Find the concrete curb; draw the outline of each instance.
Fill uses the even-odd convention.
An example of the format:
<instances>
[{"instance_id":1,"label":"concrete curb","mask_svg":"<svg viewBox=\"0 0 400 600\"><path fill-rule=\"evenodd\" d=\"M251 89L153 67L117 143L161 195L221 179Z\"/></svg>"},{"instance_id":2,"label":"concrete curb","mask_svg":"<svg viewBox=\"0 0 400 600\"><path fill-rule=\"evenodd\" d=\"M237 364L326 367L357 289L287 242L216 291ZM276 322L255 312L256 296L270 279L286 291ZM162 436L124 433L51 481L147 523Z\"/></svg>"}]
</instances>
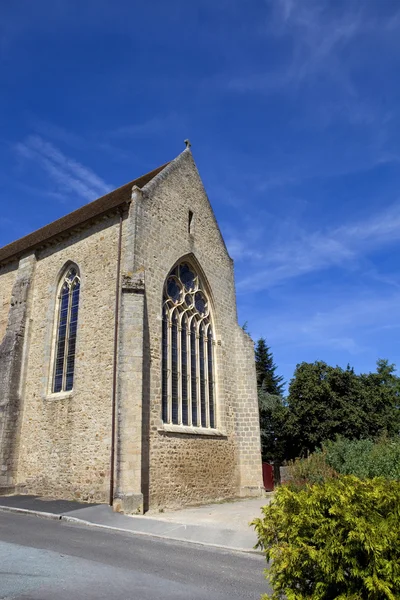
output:
<instances>
[{"instance_id":1,"label":"concrete curb","mask_svg":"<svg viewBox=\"0 0 400 600\"><path fill-rule=\"evenodd\" d=\"M61 520L62 516L61 514L57 514L46 512L20 508L4 506L0 506L0 512L9 512L13 513L31 515L51 520Z\"/></svg>"},{"instance_id":2,"label":"concrete curb","mask_svg":"<svg viewBox=\"0 0 400 600\"><path fill-rule=\"evenodd\" d=\"M254 549L236 547L227 545L217 544L171 536L116 527L93 522L67 515L50 513L41 511L4 506L0 506L0 512L7 512L37 517L46 519L87 526L99 529L104 529L117 532L154 538L180 542L214 548L243 553L259 555L263 555L262 551Z\"/></svg>"}]
</instances>

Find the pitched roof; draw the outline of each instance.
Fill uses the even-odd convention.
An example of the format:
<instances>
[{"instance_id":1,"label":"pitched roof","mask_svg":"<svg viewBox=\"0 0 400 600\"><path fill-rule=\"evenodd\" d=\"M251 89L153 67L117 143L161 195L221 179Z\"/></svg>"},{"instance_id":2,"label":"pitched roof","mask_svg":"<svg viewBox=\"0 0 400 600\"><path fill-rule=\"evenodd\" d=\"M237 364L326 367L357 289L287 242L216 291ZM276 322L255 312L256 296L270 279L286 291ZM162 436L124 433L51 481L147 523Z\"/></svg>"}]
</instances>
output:
<instances>
[{"instance_id":1,"label":"pitched roof","mask_svg":"<svg viewBox=\"0 0 400 600\"><path fill-rule=\"evenodd\" d=\"M49 224L1 248L0 249L0 264L17 257L26 252L30 251L44 243L61 234L103 215L125 203L130 201L133 185L142 188L169 164L167 163L154 170L93 201Z\"/></svg>"}]
</instances>

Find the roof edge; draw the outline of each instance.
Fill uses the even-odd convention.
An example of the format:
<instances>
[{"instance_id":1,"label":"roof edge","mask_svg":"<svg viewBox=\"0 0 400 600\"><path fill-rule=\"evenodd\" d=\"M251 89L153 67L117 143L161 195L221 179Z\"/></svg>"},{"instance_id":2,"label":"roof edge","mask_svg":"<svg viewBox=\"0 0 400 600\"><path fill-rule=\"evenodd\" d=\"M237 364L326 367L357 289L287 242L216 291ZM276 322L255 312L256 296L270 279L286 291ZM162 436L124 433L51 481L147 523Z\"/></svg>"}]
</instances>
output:
<instances>
[{"instance_id":1,"label":"roof edge","mask_svg":"<svg viewBox=\"0 0 400 600\"><path fill-rule=\"evenodd\" d=\"M147 183L146 183L142 189L145 193L150 195L160 183L166 179L169 175L172 172L179 167L180 163L187 158L189 154L193 161L194 161L191 150L188 146L184 151L179 154L175 159L166 164L165 168L157 174Z\"/></svg>"},{"instance_id":2,"label":"roof edge","mask_svg":"<svg viewBox=\"0 0 400 600\"><path fill-rule=\"evenodd\" d=\"M134 186L144 188L146 184L161 173L163 169L167 168L170 162L168 162L128 183L127 183L92 201L48 224L0 248L0 267L14 260L18 260L21 256L38 248L47 243L51 242L60 235L68 233L82 226L86 226L91 222L104 216L114 211L123 205L131 202L131 194Z\"/></svg>"}]
</instances>

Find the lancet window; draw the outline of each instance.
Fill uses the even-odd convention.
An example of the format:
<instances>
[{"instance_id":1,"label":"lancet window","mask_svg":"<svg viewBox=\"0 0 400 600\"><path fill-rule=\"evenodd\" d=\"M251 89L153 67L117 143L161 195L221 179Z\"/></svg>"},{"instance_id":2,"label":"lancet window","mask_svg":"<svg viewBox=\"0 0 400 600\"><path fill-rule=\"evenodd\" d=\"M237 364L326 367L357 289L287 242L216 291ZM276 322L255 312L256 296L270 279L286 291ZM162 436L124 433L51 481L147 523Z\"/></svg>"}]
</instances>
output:
<instances>
[{"instance_id":1,"label":"lancet window","mask_svg":"<svg viewBox=\"0 0 400 600\"><path fill-rule=\"evenodd\" d=\"M80 284L79 269L75 266L70 266L67 270L61 281L58 298L57 330L52 389L53 393L72 390L74 379L78 317L79 306Z\"/></svg>"}]
</instances>

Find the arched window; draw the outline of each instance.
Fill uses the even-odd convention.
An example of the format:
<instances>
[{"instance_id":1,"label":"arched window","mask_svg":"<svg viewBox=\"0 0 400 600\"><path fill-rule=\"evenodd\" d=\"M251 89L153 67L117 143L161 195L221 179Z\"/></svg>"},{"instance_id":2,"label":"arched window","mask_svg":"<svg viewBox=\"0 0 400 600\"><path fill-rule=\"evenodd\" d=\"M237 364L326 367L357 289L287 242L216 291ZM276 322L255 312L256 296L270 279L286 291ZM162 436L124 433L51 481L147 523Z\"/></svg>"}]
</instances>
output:
<instances>
[{"instance_id":1,"label":"arched window","mask_svg":"<svg viewBox=\"0 0 400 600\"><path fill-rule=\"evenodd\" d=\"M52 390L54 393L72 390L74 378L75 358L78 317L80 286L80 280L78 268L75 266L70 266L63 277L60 284L58 299L58 309L56 342Z\"/></svg>"},{"instance_id":2,"label":"arched window","mask_svg":"<svg viewBox=\"0 0 400 600\"><path fill-rule=\"evenodd\" d=\"M167 279L164 287L162 337L162 418L164 423L209 428L215 428L214 351L214 339L208 299L198 275L189 263L183 262L172 270Z\"/></svg>"}]
</instances>

